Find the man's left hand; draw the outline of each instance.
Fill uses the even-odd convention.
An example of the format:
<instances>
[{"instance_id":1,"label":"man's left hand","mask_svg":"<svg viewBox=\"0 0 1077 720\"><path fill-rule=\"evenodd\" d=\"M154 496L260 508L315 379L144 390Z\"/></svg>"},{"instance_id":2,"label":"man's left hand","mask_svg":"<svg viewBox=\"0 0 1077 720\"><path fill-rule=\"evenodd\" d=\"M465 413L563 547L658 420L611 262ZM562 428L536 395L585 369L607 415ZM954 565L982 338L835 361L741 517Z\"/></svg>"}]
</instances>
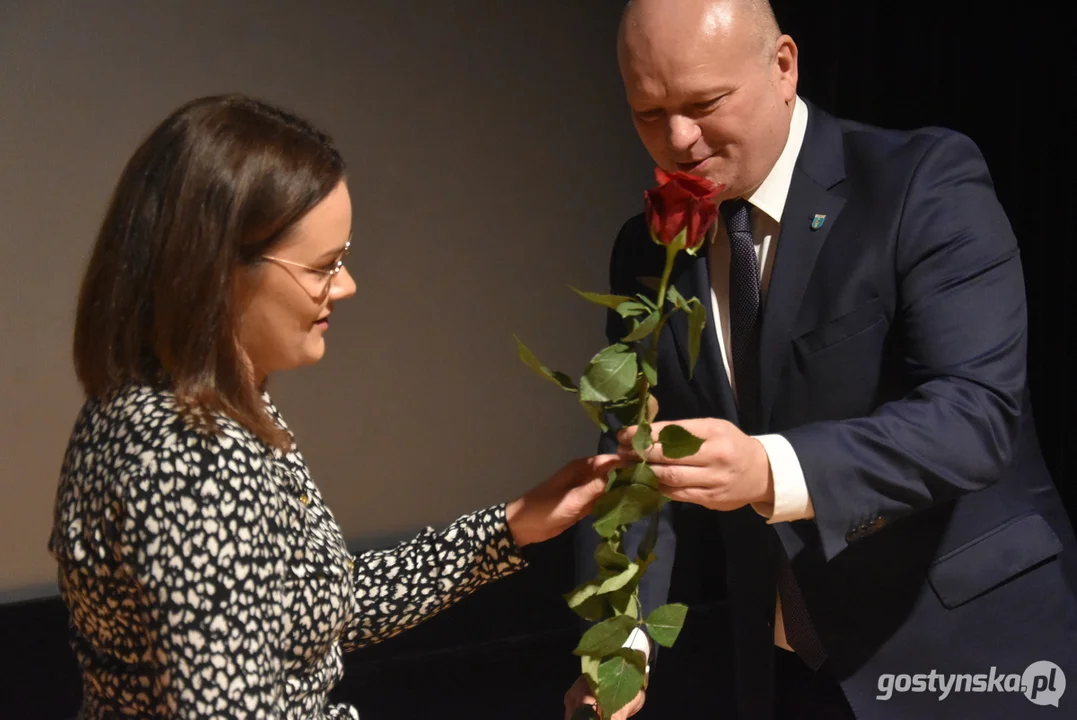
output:
<instances>
[{"instance_id":1,"label":"man's left hand","mask_svg":"<svg viewBox=\"0 0 1077 720\"><path fill-rule=\"evenodd\" d=\"M658 477L661 492L672 500L697 504L714 510L732 511L753 503L772 504L774 500L773 480L768 456L762 444L727 421L713 418L699 418L652 424L652 437L657 438L662 429L669 425L678 425L704 441L696 454L680 459L670 459L663 456L661 444L655 443L642 457ZM618 435L618 455L634 463L642 458L632 448L632 439L639 426L621 429Z\"/></svg>"}]
</instances>

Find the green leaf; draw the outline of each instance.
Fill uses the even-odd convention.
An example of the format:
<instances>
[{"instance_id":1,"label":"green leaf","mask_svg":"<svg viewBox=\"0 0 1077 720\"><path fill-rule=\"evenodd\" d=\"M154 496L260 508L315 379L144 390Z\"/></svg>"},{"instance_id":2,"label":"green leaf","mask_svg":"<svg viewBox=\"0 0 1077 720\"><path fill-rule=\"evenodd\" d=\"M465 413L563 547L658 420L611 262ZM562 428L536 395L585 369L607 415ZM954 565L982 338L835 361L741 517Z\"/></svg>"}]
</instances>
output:
<instances>
[{"instance_id":1,"label":"green leaf","mask_svg":"<svg viewBox=\"0 0 1077 720\"><path fill-rule=\"evenodd\" d=\"M664 503L665 499L659 492L643 485L631 484L606 493L596 504L593 513L598 519L594 524L595 531L602 537L612 537L620 526L626 526L655 511Z\"/></svg>"},{"instance_id":2,"label":"green leaf","mask_svg":"<svg viewBox=\"0 0 1077 720\"><path fill-rule=\"evenodd\" d=\"M689 321L689 330L690 378L693 376L695 367L700 353L701 339L703 330L707 322L707 313L705 307L699 301L695 301L691 307Z\"/></svg>"},{"instance_id":3,"label":"green leaf","mask_svg":"<svg viewBox=\"0 0 1077 720\"><path fill-rule=\"evenodd\" d=\"M526 347L518 337L514 335L517 345L518 355L521 360L543 377L549 380L563 389L569 392L578 392L577 387L570 377L561 372L551 370L543 365L529 348Z\"/></svg>"},{"instance_id":4,"label":"green leaf","mask_svg":"<svg viewBox=\"0 0 1077 720\"><path fill-rule=\"evenodd\" d=\"M627 426L635 424L639 416L639 403L638 400L631 403L610 407L610 412L622 425Z\"/></svg>"},{"instance_id":5,"label":"green leaf","mask_svg":"<svg viewBox=\"0 0 1077 720\"><path fill-rule=\"evenodd\" d=\"M623 303L632 301L633 298L625 296L604 294L582 291L574 287L569 286L572 290L585 299L595 304L615 310Z\"/></svg>"},{"instance_id":6,"label":"green leaf","mask_svg":"<svg viewBox=\"0 0 1077 720\"><path fill-rule=\"evenodd\" d=\"M579 616L584 619L593 622L604 620L609 616L609 611L610 605L608 601L608 595L594 595L571 609Z\"/></svg>"},{"instance_id":7,"label":"green leaf","mask_svg":"<svg viewBox=\"0 0 1077 720\"><path fill-rule=\"evenodd\" d=\"M639 566L634 563L630 563L628 567L620 572L605 579L600 586L597 594L602 595L621 589L638 576L639 572Z\"/></svg>"},{"instance_id":8,"label":"green leaf","mask_svg":"<svg viewBox=\"0 0 1077 720\"><path fill-rule=\"evenodd\" d=\"M642 293L638 293L635 297L638 301L646 306L651 310L658 310L657 304L653 299ZM655 284L652 289L657 293L658 286L658 282L655 278Z\"/></svg>"},{"instance_id":9,"label":"green leaf","mask_svg":"<svg viewBox=\"0 0 1077 720\"><path fill-rule=\"evenodd\" d=\"M634 342L645 338L652 334L661 319L661 314L656 311L653 311L627 335L623 339L624 342Z\"/></svg>"},{"instance_id":10,"label":"green leaf","mask_svg":"<svg viewBox=\"0 0 1077 720\"><path fill-rule=\"evenodd\" d=\"M596 695L605 717L610 717L634 699L643 686L645 662L642 654L632 649L625 648L618 651L616 656L601 663L598 674L599 680Z\"/></svg>"},{"instance_id":11,"label":"green leaf","mask_svg":"<svg viewBox=\"0 0 1077 720\"><path fill-rule=\"evenodd\" d=\"M608 402L624 399L635 386L638 369L637 355L627 346L622 344L615 344L604 349L594 356L580 382L580 397L582 401L597 402Z\"/></svg>"},{"instance_id":12,"label":"green leaf","mask_svg":"<svg viewBox=\"0 0 1077 720\"><path fill-rule=\"evenodd\" d=\"M631 563L628 557L612 545L610 541L606 541L600 542L595 552L595 556L598 567L604 570L610 570L619 572L627 568Z\"/></svg>"},{"instance_id":13,"label":"green leaf","mask_svg":"<svg viewBox=\"0 0 1077 720\"><path fill-rule=\"evenodd\" d=\"M643 538L637 551L637 561L644 561L652 555L656 545L658 535L659 523L659 516L657 512L650 517L648 528Z\"/></svg>"},{"instance_id":14,"label":"green leaf","mask_svg":"<svg viewBox=\"0 0 1077 720\"><path fill-rule=\"evenodd\" d=\"M649 305L638 302L632 299L629 299L617 307L616 310L621 317L626 319L647 313L653 310Z\"/></svg>"},{"instance_id":15,"label":"green leaf","mask_svg":"<svg viewBox=\"0 0 1077 720\"><path fill-rule=\"evenodd\" d=\"M609 428L604 419L601 405L585 401L581 397L581 405L588 416L602 432L606 432Z\"/></svg>"},{"instance_id":16,"label":"green leaf","mask_svg":"<svg viewBox=\"0 0 1077 720\"><path fill-rule=\"evenodd\" d=\"M570 608L576 608L589 599L597 594L599 588L599 584L596 580L592 579L583 584L566 594L564 596Z\"/></svg>"},{"instance_id":17,"label":"green leaf","mask_svg":"<svg viewBox=\"0 0 1077 720\"><path fill-rule=\"evenodd\" d=\"M638 621L641 615L641 608L635 592L639 582L633 582L623 588L602 597L606 598L614 610L621 615L629 616Z\"/></svg>"},{"instance_id":18,"label":"green leaf","mask_svg":"<svg viewBox=\"0 0 1077 720\"><path fill-rule=\"evenodd\" d=\"M687 310L689 304L676 288L676 287L671 284L667 288L667 299L675 308Z\"/></svg>"},{"instance_id":19,"label":"green leaf","mask_svg":"<svg viewBox=\"0 0 1077 720\"><path fill-rule=\"evenodd\" d=\"M647 617L646 624L648 633L655 642L664 647L672 647L676 640L684 624L688 608L682 604L668 604L657 608Z\"/></svg>"},{"instance_id":20,"label":"green leaf","mask_svg":"<svg viewBox=\"0 0 1077 720\"><path fill-rule=\"evenodd\" d=\"M662 452L665 457L671 459L678 459L690 456L696 453L704 441L677 425L667 425L659 434L658 440L662 447Z\"/></svg>"},{"instance_id":21,"label":"green leaf","mask_svg":"<svg viewBox=\"0 0 1077 720\"><path fill-rule=\"evenodd\" d=\"M622 467L612 471L613 475L607 484L606 493L608 494L612 491L626 486L631 483L634 469L631 465L626 467ZM600 505L595 508L593 514L597 517L602 506Z\"/></svg>"},{"instance_id":22,"label":"green leaf","mask_svg":"<svg viewBox=\"0 0 1077 720\"><path fill-rule=\"evenodd\" d=\"M624 615L619 615L596 625L585 632L573 653L579 655L606 656L612 654L622 647L636 625L635 619Z\"/></svg>"},{"instance_id":23,"label":"green leaf","mask_svg":"<svg viewBox=\"0 0 1077 720\"><path fill-rule=\"evenodd\" d=\"M633 468L632 473L631 482L636 485L644 486L653 490L657 491L659 486L657 478L653 470L645 463L638 463Z\"/></svg>"},{"instance_id":24,"label":"green leaf","mask_svg":"<svg viewBox=\"0 0 1077 720\"><path fill-rule=\"evenodd\" d=\"M590 679L590 683L592 691L598 682L598 672L601 662L601 657L586 655L581 656L581 673Z\"/></svg>"},{"instance_id":25,"label":"green leaf","mask_svg":"<svg viewBox=\"0 0 1077 720\"><path fill-rule=\"evenodd\" d=\"M652 446L653 441L650 423L644 422L638 425L637 430L632 441L632 447L642 458Z\"/></svg>"}]
</instances>

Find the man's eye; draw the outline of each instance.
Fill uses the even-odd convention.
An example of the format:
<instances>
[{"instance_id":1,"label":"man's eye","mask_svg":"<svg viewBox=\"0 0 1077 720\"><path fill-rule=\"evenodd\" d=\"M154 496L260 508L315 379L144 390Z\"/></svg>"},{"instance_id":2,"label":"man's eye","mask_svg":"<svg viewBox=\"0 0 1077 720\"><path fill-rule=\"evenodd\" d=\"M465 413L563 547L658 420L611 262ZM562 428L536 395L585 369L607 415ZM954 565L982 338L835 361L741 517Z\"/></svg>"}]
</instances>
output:
<instances>
[{"instance_id":1,"label":"man's eye","mask_svg":"<svg viewBox=\"0 0 1077 720\"><path fill-rule=\"evenodd\" d=\"M652 110L637 111L635 114L638 119L643 122L651 122L657 120L663 115L663 111L659 109L650 109Z\"/></svg>"},{"instance_id":2,"label":"man's eye","mask_svg":"<svg viewBox=\"0 0 1077 720\"><path fill-rule=\"evenodd\" d=\"M693 104L692 109L698 113L705 113L714 110L719 104L722 99L721 97L717 97L705 101Z\"/></svg>"}]
</instances>

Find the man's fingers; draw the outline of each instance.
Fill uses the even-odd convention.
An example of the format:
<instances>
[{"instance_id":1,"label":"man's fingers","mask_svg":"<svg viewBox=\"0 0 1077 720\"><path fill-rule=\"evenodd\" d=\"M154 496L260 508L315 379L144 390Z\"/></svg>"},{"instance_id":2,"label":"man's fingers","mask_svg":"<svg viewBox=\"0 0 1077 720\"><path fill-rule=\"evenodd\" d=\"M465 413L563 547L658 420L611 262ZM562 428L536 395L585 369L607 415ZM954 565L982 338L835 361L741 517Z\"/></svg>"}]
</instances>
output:
<instances>
[{"instance_id":1,"label":"man's fingers","mask_svg":"<svg viewBox=\"0 0 1077 720\"><path fill-rule=\"evenodd\" d=\"M702 450L691 456L673 459L667 458L664 453L661 443L655 442L645 453L637 453L631 445L618 447L618 455L626 465L642 460L653 466L668 464L672 465L701 467L711 462L711 457Z\"/></svg>"},{"instance_id":2,"label":"man's fingers","mask_svg":"<svg viewBox=\"0 0 1077 720\"><path fill-rule=\"evenodd\" d=\"M688 487L676 488L660 485L658 490L665 496L674 501L699 505L710 509L724 512L736 510L749 504L742 500L729 499L711 489L696 487Z\"/></svg>"},{"instance_id":3,"label":"man's fingers","mask_svg":"<svg viewBox=\"0 0 1077 720\"><path fill-rule=\"evenodd\" d=\"M716 481L716 472L710 468L682 465L668 465L654 464L649 466L657 478L658 482L662 485L677 489L694 487L702 489L712 487Z\"/></svg>"},{"instance_id":4,"label":"man's fingers","mask_svg":"<svg viewBox=\"0 0 1077 720\"><path fill-rule=\"evenodd\" d=\"M697 435L702 432L708 432L708 426L712 425L716 422L714 418L690 418L688 419L656 422L651 424L652 430L656 435L665 428L671 425L678 425L691 432Z\"/></svg>"},{"instance_id":5,"label":"man's fingers","mask_svg":"<svg viewBox=\"0 0 1077 720\"><path fill-rule=\"evenodd\" d=\"M678 502L697 504L704 505L707 498L703 488L695 487L673 487L665 485L659 485L659 491L671 500Z\"/></svg>"},{"instance_id":6,"label":"man's fingers","mask_svg":"<svg viewBox=\"0 0 1077 720\"><path fill-rule=\"evenodd\" d=\"M693 455L676 459L667 458L663 451L662 443L658 441L660 429L657 425L652 427L652 437L653 443L649 449L643 453L637 453L632 444L639 426L623 429L618 435L619 445L617 449L617 454L624 462L636 462L642 459L649 464L675 464L701 466L710 463L710 458L703 450L707 445L708 435L700 430L692 430L682 422L675 423L663 423L662 425L678 424L704 441L704 447Z\"/></svg>"}]
</instances>

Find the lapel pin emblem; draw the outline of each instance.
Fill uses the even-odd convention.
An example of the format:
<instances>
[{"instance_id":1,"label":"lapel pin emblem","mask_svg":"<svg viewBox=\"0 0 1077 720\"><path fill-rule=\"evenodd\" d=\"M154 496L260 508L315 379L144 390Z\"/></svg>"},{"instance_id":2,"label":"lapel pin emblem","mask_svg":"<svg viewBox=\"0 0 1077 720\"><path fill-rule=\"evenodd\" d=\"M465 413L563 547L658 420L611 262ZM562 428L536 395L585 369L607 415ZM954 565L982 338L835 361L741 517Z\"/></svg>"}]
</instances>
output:
<instances>
[{"instance_id":1,"label":"lapel pin emblem","mask_svg":"<svg viewBox=\"0 0 1077 720\"><path fill-rule=\"evenodd\" d=\"M816 214L813 219L811 223L811 230L818 230L823 227L826 218L826 214Z\"/></svg>"}]
</instances>

